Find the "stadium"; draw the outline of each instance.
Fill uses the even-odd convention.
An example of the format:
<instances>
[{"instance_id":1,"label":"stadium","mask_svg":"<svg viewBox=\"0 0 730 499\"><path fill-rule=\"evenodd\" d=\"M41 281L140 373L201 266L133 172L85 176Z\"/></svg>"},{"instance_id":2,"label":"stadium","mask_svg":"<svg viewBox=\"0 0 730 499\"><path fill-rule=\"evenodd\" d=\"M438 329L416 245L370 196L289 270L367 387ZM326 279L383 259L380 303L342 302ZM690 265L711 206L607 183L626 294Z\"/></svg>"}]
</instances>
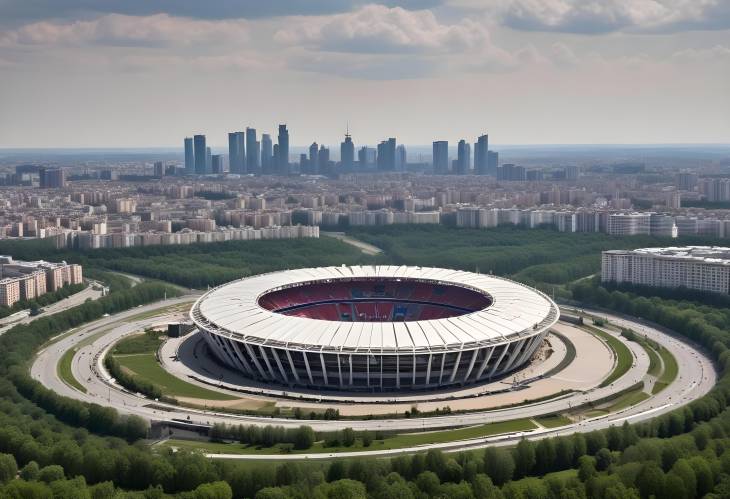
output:
<instances>
[{"instance_id":1,"label":"stadium","mask_svg":"<svg viewBox=\"0 0 730 499\"><path fill-rule=\"evenodd\" d=\"M559 317L558 306L543 293L513 281L488 275L447 269L403 266L342 266L281 271L241 279L212 289L198 299L189 314L218 361L256 380L294 387L356 391L396 391L406 389L435 389L481 383L510 373L529 361Z\"/></svg>"}]
</instances>

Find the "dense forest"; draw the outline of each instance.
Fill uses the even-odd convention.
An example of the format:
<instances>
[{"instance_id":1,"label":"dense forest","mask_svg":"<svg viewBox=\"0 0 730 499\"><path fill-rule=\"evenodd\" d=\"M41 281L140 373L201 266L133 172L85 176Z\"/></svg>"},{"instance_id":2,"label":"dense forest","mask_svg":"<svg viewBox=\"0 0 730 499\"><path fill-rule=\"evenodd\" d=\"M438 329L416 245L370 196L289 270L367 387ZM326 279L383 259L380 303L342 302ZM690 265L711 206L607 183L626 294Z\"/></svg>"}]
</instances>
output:
<instances>
[{"instance_id":1,"label":"dense forest","mask_svg":"<svg viewBox=\"0 0 730 499\"><path fill-rule=\"evenodd\" d=\"M70 400L46 389L28 375L28 365L36 350L57 334L97 318L178 293L177 289L157 282L144 282L132 288L117 282L108 296L24 325L15 326L0 338L0 497L82 499L179 497L192 499L269 498L507 498L711 498L730 497L730 309L726 300L711 300L686 290L664 291L603 287L594 278L567 285L571 279L558 276L576 301L645 318L672 329L704 347L716 360L720 375L717 385L703 398L645 423L533 442L524 440L512 448L492 448L452 454L434 452L390 458L277 463L243 463L207 459L199 454L152 447L140 439L147 430L143 419L121 416L111 408ZM549 231L470 231L461 242L454 229L432 228L414 230L395 228L369 236L364 231L357 235L386 249L385 261L473 268L503 274L519 274L528 268L551 275L544 265L585 265L580 256L610 243L601 236L562 235ZM130 258L135 265L158 258L188 262L180 279L202 279L192 264L209 253L212 265L251 253L250 260L221 272L250 272L289 266L318 265L337 257L361 261L362 255L339 242L323 239L324 246L302 248L300 240L247 249L229 244L196 247L154 247L131 250L110 250L76 256L101 268L112 268L115 259ZM311 442L313 436L304 430L281 437L300 447ZM431 247L441 247L444 261L430 260L438 255ZM635 246L658 244L638 237ZM333 254L321 254L330 244ZM404 241L398 240L397 231L402 230ZM139 273L153 272L155 264Z\"/></svg>"}]
</instances>

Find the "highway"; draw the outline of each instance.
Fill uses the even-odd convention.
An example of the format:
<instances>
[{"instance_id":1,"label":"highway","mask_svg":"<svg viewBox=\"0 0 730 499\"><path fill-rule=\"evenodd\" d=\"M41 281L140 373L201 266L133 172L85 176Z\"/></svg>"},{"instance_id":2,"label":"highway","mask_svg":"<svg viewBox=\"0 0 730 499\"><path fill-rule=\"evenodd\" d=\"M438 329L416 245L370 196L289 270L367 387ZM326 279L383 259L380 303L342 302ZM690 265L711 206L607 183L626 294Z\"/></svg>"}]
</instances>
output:
<instances>
[{"instance_id":1,"label":"highway","mask_svg":"<svg viewBox=\"0 0 730 499\"><path fill-rule=\"evenodd\" d=\"M627 374L610 386L534 404L502 409L424 418L332 421L239 416L212 411L199 410L158 403L125 391L106 378L101 363L104 353L121 337L152 325L164 323L172 316L162 316L130 319L146 312L194 300L197 295L188 295L183 297L155 303L96 321L80 328L40 352L31 369L32 376L48 387L63 395L116 408L122 413L135 414L150 420L184 419L203 424L223 423L232 424L274 424L292 428L306 423L318 431L335 430L350 427L356 430L422 430L481 424L530 417L559 412L597 399L631 385L643 377L648 365L645 353L640 357L636 349L643 351L634 343L628 342L637 357L632 368ZM653 327L620 317L594 312L621 326L629 327L665 346L676 358L680 368L678 379L659 394L623 411L560 428L438 444L427 447L451 450L498 444L506 444L522 437L535 438L604 428L627 420L634 422L654 417L702 396L710 390L716 381L716 372L710 359L697 349ZM65 351L82 343L73 359L72 372L87 388L87 393L83 393L64 383L57 375L57 364ZM274 455L275 459L319 459L333 457L326 454ZM371 451L373 455L424 450L424 446L416 449L399 449L395 451ZM226 456L230 458L245 459L262 459L262 455ZM339 458L346 455L338 452Z\"/></svg>"}]
</instances>

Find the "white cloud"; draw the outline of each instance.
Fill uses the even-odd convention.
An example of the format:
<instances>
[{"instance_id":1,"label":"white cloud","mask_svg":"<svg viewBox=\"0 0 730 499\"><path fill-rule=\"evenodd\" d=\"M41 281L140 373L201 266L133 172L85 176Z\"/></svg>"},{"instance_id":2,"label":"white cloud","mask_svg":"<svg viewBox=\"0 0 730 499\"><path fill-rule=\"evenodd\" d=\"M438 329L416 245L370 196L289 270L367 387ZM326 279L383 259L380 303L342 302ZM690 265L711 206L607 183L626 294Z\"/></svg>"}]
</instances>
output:
<instances>
[{"instance_id":1,"label":"white cloud","mask_svg":"<svg viewBox=\"0 0 730 499\"><path fill-rule=\"evenodd\" d=\"M688 49L676 52L672 54L673 58L685 61L696 62L719 62L729 58L730 61L730 47L719 44L709 48L693 49Z\"/></svg>"},{"instance_id":2,"label":"white cloud","mask_svg":"<svg viewBox=\"0 0 730 499\"><path fill-rule=\"evenodd\" d=\"M368 5L354 12L317 18L308 18L290 27L279 30L275 35L275 39L284 45L303 45L321 50L335 52L370 53L450 53L480 49L491 44L488 31L484 26L467 19L455 24L442 24L430 10L409 11L399 7L391 8L380 5Z\"/></svg>"},{"instance_id":3,"label":"white cloud","mask_svg":"<svg viewBox=\"0 0 730 499\"><path fill-rule=\"evenodd\" d=\"M164 14L141 17L110 14L91 20L81 20L70 22L55 22L45 21L29 24L0 35L0 46L30 46L37 45L60 46L90 45L159 47L173 45L187 45L228 41L244 42L248 36L246 21L204 21L174 17Z\"/></svg>"},{"instance_id":4,"label":"white cloud","mask_svg":"<svg viewBox=\"0 0 730 499\"><path fill-rule=\"evenodd\" d=\"M647 32L661 32L706 29L730 29L730 3L726 0L498 0L494 2L486 3L467 0L454 0L457 7L487 11L502 24L515 29L593 34L620 31Z\"/></svg>"}]
</instances>

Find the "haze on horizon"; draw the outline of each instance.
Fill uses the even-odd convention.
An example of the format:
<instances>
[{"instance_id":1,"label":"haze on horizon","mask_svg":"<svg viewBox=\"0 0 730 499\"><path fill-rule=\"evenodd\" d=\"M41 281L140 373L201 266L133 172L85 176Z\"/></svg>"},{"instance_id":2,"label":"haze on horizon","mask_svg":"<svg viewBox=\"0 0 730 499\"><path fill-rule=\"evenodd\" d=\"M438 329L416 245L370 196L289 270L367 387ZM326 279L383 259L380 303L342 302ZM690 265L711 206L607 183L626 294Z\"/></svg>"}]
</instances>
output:
<instances>
[{"instance_id":1,"label":"haze on horizon","mask_svg":"<svg viewBox=\"0 0 730 499\"><path fill-rule=\"evenodd\" d=\"M213 145L225 145L227 132L251 126L274 135L277 123L288 123L292 144L339 144L348 122L356 144L374 144L390 135L407 144L427 144L438 139L453 141L489 132L491 142L503 144L545 144L730 143L730 2L723 0L391 0L381 4L349 0L270 1L230 0L193 1L93 0L0 0L0 148L182 146L182 137L203 132Z\"/></svg>"}]
</instances>

